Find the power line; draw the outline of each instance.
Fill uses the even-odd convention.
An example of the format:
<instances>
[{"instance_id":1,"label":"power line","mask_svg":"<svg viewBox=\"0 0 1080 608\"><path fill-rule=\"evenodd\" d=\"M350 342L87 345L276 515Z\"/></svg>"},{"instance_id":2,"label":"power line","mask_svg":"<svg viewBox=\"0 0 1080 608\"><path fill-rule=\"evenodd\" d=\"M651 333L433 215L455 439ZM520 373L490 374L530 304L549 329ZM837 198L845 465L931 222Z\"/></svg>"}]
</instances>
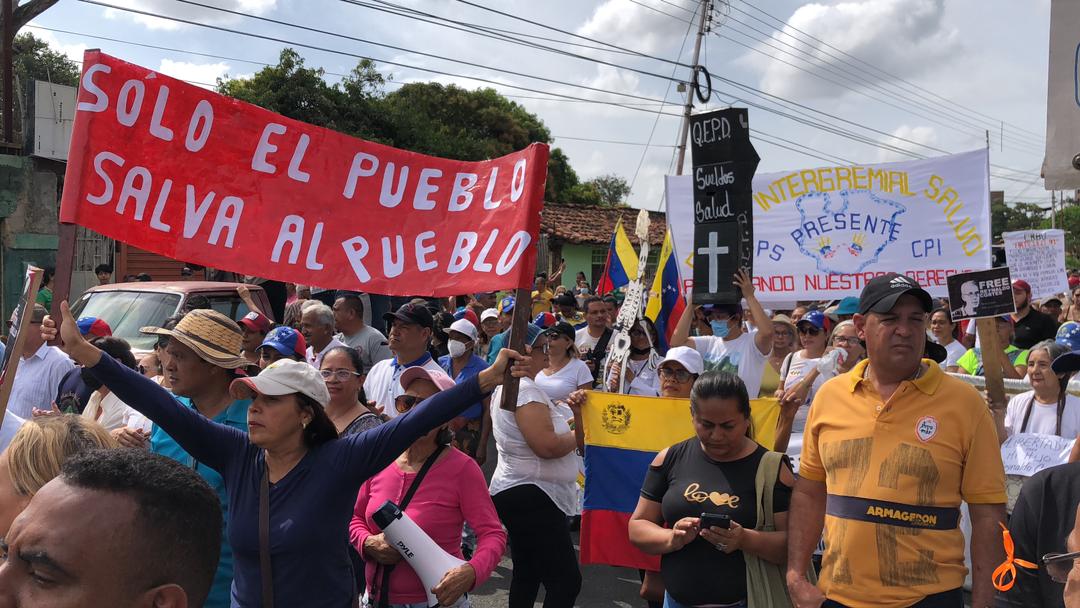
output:
<instances>
[{"instance_id":1,"label":"power line","mask_svg":"<svg viewBox=\"0 0 1080 608\"><path fill-rule=\"evenodd\" d=\"M653 7L642 2L638 0L627 0L632 3L643 7L649 10L682 22L689 23L693 23L686 19L672 14L662 10L658 8Z\"/></svg>"},{"instance_id":2,"label":"power line","mask_svg":"<svg viewBox=\"0 0 1080 608\"><path fill-rule=\"evenodd\" d=\"M535 93L550 95L652 113L650 109L624 105L615 101L592 100L565 94L522 86L469 75L460 74L383 59L276 37L219 26L182 18L110 4L96 0L80 0L81 2L187 24L248 37L256 38L292 46L296 46L333 54L368 60L409 69L456 78L462 78L499 86ZM606 94L644 100L658 103L662 100L626 93L601 89L573 83L524 75L526 77L547 80L560 85L596 91ZM668 115L679 116L669 112Z\"/></svg>"},{"instance_id":3,"label":"power line","mask_svg":"<svg viewBox=\"0 0 1080 608\"><path fill-rule=\"evenodd\" d=\"M916 84L878 67L796 27L745 0L741 2L758 13L765 15L785 28L789 28L818 43L836 51L849 58L872 69L882 75L902 83L947 103L990 120L996 128L1003 121L953 101ZM1042 135L1004 121L1018 131L1026 132L1043 140ZM787 34L791 38L798 39L792 35ZM731 7L742 12L738 7Z\"/></svg>"},{"instance_id":4,"label":"power line","mask_svg":"<svg viewBox=\"0 0 1080 608\"><path fill-rule=\"evenodd\" d=\"M560 139L610 144L646 147L664 147L662 148L677 147L671 144L656 144L649 142L637 142L613 140L572 136L553 135L553 139Z\"/></svg>"},{"instance_id":5,"label":"power line","mask_svg":"<svg viewBox=\"0 0 1080 608\"><path fill-rule=\"evenodd\" d=\"M946 117L983 132L985 125L969 121L967 115L934 103L935 108L905 97L885 88L883 84L874 84L864 81L863 75L877 77L860 68L856 67L863 74L857 74L840 67L831 68L818 63L819 58L807 51L782 40L772 38L769 33L760 30L731 16L730 20L766 38L762 40L735 28L729 30L753 41L790 56L845 80L869 88L878 90L891 98L910 105L933 112L951 111L954 115ZM870 95L855 87L838 82L774 56L759 49L718 33L717 35L727 39L734 43L766 56L773 60L783 63L813 76L893 107L913 114L959 132L967 133L950 124L933 117L906 109ZM771 44L772 40L811 58L809 60ZM795 40L815 50L820 50L796 38ZM1040 144L1019 139L1016 143ZM736 11L745 12L737 7L733 7ZM782 34L791 36L782 31L775 30Z\"/></svg>"}]
</instances>

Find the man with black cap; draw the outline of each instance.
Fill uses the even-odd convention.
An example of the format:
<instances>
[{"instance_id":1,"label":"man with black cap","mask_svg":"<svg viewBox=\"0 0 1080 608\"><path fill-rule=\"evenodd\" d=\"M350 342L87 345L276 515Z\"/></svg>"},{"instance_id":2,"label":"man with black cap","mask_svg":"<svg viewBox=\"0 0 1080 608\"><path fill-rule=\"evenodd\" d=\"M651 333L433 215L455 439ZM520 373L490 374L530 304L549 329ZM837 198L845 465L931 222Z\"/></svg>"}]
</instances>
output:
<instances>
[{"instance_id":1,"label":"man with black cap","mask_svg":"<svg viewBox=\"0 0 1080 608\"><path fill-rule=\"evenodd\" d=\"M570 292L565 292L554 298L554 303L559 321L567 323L572 326L575 330L580 329L586 325L586 321L585 316L577 309L577 300Z\"/></svg>"},{"instance_id":2,"label":"man with black cap","mask_svg":"<svg viewBox=\"0 0 1080 608\"><path fill-rule=\"evenodd\" d=\"M409 302L403 305L395 312L384 314L383 319L389 324L390 330L388 336L389 348L395 357L376 362L370 370L364 383L364 391L368 398L383 409L384 415L394 418L398 413L394 405L396 397L404 392L400 385L400 376L408 367L421 366L428 370L444 372L429 353L428 347L433 331L434 321L430 311L422 304Z\"/></svg>"},{"instance_id":3,"label":"man with black cap","mask_svg":"<svg viewBox=\"0 0 1080 608\"><path fill-rule=\"evenodd\" d=\"M1004 472L994 422L984 400L974 388L943 373L935 362L923 358L926 321L932 305L930 295L908 276L891 273L870 280L863 290L854 322L869 356L844 375L828 380L820 390L807 422L799 473L789 512L787 583L795 606L878 606L887 608L964 606L964 537L958 526L961 500L968 503L971 517L972 607L985 608L993 601L992 571L1004 559L998 522L1005 520ZM824 524L826 546L818 588L805 578L811 555L821 538Z\"/></svg>"}]
</instances>

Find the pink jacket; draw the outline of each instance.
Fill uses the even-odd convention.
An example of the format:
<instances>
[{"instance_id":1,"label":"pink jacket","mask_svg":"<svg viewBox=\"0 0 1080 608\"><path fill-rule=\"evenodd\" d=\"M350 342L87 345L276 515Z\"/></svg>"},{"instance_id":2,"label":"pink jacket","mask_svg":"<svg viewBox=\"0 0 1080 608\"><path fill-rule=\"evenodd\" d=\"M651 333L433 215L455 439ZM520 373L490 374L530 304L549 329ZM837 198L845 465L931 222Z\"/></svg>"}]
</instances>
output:
<instances>
[{"instance_id":1,"label":"pink jacket","mask_svg":"<svg viewBox=\"0 0 1080 608\"><path fill-rule=\"evenodd\" d=\"M432 466L405 511L442 549L462 559L461 542L463 523L467 521L477 535L477 547L470 562L476 573L475 588L486 581L502 556L506 542L506 535L490 497L482 471L472 459L458 450L448 447L444 456ZM399 504L417 474L403 472L395 462L364 483L361 487L349 528L350 543L363 555L363 545L368 536L382 533L370 517L389 499ZM392 604L426 602L425 586L404 560L395 565L390 578L390 600ZM381 582L375 580L377 562L365 558L366 568L365 575L368 589L377 589Z\"/></svg>"}]
</instances>

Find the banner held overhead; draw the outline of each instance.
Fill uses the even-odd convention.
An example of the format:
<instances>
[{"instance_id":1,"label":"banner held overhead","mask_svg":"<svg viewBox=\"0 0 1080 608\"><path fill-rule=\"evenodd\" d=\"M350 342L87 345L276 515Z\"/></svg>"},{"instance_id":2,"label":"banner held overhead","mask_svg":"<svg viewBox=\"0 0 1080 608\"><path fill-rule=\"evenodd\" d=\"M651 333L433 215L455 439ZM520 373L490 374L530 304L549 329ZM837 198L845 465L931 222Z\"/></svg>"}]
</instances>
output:
<instances>
[{"instance_id":1,"label":"banner held overhead","mask_svg":"<svg viewBox=\"0 0 1080 608\"><path fill-rule=\"evenodd\" d=\"M753 182L753 242L754 277L757 297L764 302L836 299L857 295L868 280L889 271L910 275L934 296L946 296L948 275L991 267L991 247L987 151L981 150L930 159L862 166L826 167L755 175ZM694 199L691 176L667 177L667 214L684 276L694 276Z\"/></svg>"},{"instance_id":2,"label":"banner held overhead","mask_svg":"<svg viewBox=\"0 0 1080 608\"><path fill-rule=\"evenodd\" d=\"M80 224L104 235L174 259L271 279L393 295L448 296L463 293L527 287L532 283L548 156L546 144L533 144L524 150L490 161L466 162L436 158L376 144L297 121L94 51L86 52L61 209L61 222Z\"/></svg>"}]
</instances>

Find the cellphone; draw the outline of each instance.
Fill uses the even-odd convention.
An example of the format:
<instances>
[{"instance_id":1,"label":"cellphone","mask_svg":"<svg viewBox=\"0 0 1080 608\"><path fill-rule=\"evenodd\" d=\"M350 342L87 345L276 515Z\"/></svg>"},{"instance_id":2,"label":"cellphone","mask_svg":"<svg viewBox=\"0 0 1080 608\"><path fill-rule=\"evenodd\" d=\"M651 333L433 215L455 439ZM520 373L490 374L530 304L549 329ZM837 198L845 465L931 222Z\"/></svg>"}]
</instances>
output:
<instances>
[{"instance_id":1,"label":"cellphone","mask_svg":"<svg viewBox=\"0 0 1080 608\"><path fill-rule=\"evenodd\" d=\"M730 529L730 517L724 514L702 513L700 517L700 523L699 528L704 529L712 527L716 527L724 529Z\"/></svg>"}]
</instances>

